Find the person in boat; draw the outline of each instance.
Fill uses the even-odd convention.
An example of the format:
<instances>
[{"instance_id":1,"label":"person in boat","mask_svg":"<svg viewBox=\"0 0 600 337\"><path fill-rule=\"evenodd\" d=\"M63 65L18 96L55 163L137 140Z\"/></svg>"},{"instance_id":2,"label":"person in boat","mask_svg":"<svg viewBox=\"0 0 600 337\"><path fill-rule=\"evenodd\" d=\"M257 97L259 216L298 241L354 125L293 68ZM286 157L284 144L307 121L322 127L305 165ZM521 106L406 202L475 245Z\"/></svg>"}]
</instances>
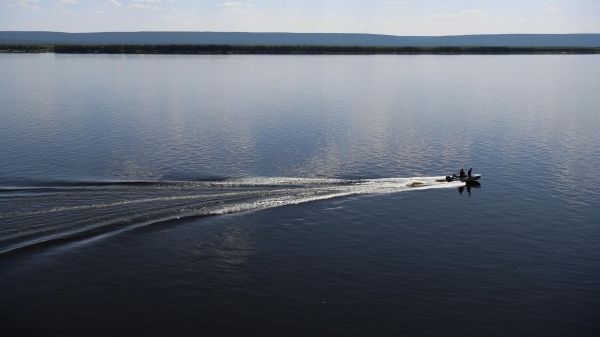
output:
<instances>
[{"instance_id":1,"label":"person in boat","mask_svg":"<svg viewBox=\"0 0 600 337\"><path fill-rule=\"evenodd\" d=\"M461 168L460 173L459 173L461 178L463 178L467 176L465 173L463 168Z\"/></svg>"},{"instance_id":2,"label":"person in boat","mask_svg":"<svg viewBox=\"0 0 600 337\"><path fill-rule=\"evenodd\" d=\"M467 175L469 176L467 177L471 177L472 175L472 168L470 168Z\"/></svg>"}]
</instances>

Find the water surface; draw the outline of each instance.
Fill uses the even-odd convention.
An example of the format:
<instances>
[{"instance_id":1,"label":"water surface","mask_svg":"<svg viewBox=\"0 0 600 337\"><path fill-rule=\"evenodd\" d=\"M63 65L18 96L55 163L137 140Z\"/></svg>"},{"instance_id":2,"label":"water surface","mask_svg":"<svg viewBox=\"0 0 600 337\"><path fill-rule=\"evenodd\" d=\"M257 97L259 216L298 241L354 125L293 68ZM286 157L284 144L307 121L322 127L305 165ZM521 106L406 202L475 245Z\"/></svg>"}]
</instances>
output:
<instances>
[{"instance_id":1,"label":"water surface","mask_svg":"<svg viewBox=\"0 0 600 337\"><path fill-rule=\"evenodd\" d=\"M454 335L597 335L600 330L600 236L598 199L600 100L600 56L591 55L435 56L326 56L6 55L0 55L0 265L1 331L5 334L36 335L198 335ZM463 167L484 175L478 187L437 181Z\"/></svg>"}]
</instances>

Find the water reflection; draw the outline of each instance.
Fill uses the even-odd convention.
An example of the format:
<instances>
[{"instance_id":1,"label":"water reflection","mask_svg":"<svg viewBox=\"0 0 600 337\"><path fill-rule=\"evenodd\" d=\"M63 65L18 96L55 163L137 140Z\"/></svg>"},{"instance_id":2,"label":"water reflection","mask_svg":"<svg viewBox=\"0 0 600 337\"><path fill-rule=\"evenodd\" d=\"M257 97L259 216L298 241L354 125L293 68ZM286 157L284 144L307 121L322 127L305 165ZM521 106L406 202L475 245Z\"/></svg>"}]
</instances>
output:
<instances>
[{"instance_id":1,"label":"water reflection","mask_svg":"<svg viewBox=\"0 0 600 337\"><path fill-rule=\"evenodd\" d=\"M600 96L595 93L600 72L597 56L561 56L541 55L495 59L477 56L445 57L380 56L364 57L332 56L245 56L59 55L1 55L0 71L7 80L0 82L0 159L0 185L27 184L32 181L105 180L183 180L222 177L308 177L375 178L435 175L468 162L489 174L515 175L530 172L526 179L565 198L571 206L593 208L600 194L593 184L600 158L597 152ZM549 172L553 179L549 182L539 172ZM483 72L471 72L473 63Z\"/></svg>"},{"instance_id":2,"label":"water reflection","mask_svg":"<svg viewBox=\"0 0 600 337\"><path fill-rule=\"evenodd\" d=\"M465 187L466 187L468 195L471 196L471 189L474 188L481 188L481 184L480 183L476 181L471 181L473 182L467 182L465 185L458 188L459 194L463 195L462 194L464 191Z\"/></svg>"}]
</instances>

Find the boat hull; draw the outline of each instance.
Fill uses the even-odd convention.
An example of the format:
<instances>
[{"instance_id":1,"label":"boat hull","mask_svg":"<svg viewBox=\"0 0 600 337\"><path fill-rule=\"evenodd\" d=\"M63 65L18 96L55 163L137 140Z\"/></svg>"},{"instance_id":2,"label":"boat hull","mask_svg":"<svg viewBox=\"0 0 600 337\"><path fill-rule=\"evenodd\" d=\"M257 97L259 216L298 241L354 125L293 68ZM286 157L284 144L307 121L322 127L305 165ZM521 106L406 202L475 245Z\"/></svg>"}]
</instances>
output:
<instances>
[{"instance_id":1,"label":"boat hull","mask_svg":"<svg viewBox=\"0 0 600 337\"><path fill-rule=\"evenodd\" d=\"M461 178L460 177L460 181L465 182L475 181L481 178L482 175L481 174L478 174L467 177Z\"/></svg>"},{"instance_id":2,"label":"boat hull","mask_svg":"<svg viewBox=\"0 0 600 337\"><path fill-rule=\"evenodd\" d=\"M468 182L475 181L481 178L482 175L480 174L476 174L466 177L453 177L447 176L446 179L448 182L455 181Z\"/></svg>"}]
</instances>

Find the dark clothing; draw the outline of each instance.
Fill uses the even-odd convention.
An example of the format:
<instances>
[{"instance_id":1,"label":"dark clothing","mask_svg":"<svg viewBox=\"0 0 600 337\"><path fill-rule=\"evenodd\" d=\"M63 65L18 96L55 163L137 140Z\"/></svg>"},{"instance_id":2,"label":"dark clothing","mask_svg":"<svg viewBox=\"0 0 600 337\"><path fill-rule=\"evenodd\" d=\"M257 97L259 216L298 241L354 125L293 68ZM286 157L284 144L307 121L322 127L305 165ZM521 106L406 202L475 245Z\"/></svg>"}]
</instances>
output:
<instances>
[{"instance_id":1,"label":"dark clothing","mask_svg":"<svg viewBox=\"0 0 600 337\"><path fill-rule=\"evenodd\" d=\"M472 171L472 167L470 170L469 168L468 175L470 177L471 177Z\"/></svg>"},{"instance_id":2,"label":"dark clothing","mask_svg":"<svg viewBox=\"0 0 600 337\"><path fill-rule=\"evenodd\" d=\"M460 177L466 177L466 175L464 171L464 170L461 169L460 173Z\"/></svg>"}]
</instances>

